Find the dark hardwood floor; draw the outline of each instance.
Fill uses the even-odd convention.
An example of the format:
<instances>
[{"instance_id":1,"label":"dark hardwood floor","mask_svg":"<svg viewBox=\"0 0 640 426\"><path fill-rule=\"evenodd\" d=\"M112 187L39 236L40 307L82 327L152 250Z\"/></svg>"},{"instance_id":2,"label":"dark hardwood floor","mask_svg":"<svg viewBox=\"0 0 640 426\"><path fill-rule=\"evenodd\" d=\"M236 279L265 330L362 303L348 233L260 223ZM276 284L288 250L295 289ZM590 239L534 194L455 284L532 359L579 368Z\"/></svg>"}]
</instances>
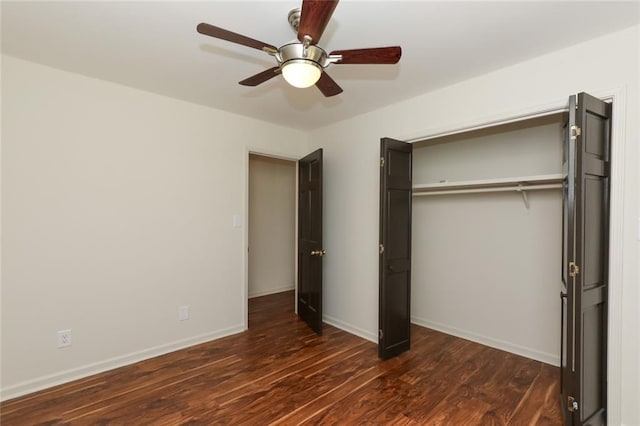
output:
<instances>
[{"instance_id":1,"label":"dark hardwood floor","mask_svg":"<svg viewBox=\"0 0 640 426\"><path fill-rule=\"evenodd\" d=\"M555 367L421 327L412 327L412 350L396 358L381 362L377 357L376 345L327 325L323 336L317 336L293 314L293 292L252 299L249 304L250 320L248 331L18 398L0 404L0 421L1 425L102 424L136 425L217 424L343 424L460 425L561 425L562 419L559 403L559 370Z\"/></svg>"}]
</instances>

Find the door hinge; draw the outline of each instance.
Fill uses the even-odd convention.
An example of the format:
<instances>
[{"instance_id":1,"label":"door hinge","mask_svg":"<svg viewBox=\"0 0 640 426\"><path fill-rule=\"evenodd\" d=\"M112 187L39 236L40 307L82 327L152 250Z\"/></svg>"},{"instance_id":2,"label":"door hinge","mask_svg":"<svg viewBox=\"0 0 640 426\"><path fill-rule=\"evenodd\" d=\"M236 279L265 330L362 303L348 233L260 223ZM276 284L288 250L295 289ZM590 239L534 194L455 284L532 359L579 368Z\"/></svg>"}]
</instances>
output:
<instances>
[{"instance_id":1,"label":"door hinge","mask_svg":"<svg viewBox=\"0 0 640 426\"><path fill-rule=\"evenodd\" d=\"M384 250L384 246L383 244L379 244L379 254L383 254L385 249Z\"/></svg>"},{"instance_id":2,"label":"door hinge","mask_svg":"<svg viewBox=\"0 0 640 426\"><path fill-rule=\"evenodd\" d=\"M568 399L567 408L569 412L574 412L578 411L579 405L578 407L578 403L573 396L568 396Z\"/></svg>"},{"instance_id":3,"label":"door hinge","mask_svg":"<svg viewBox=\"0 0 640 426\"><path fill-rule=\"evenodd\" d=\"M380 329L379 328L379 332L378 334L379 340L383 340L384 334L382 330Z\"/></svg>"},{"instance_id":4,"label":"door hinge","mask_svg":"<svg viewBox=\"0 0 640 426\"><path fill-rule=\"evenodd\" d=\"M380 167L383 168L385 164L385 161L384 157L380 157Z\"/></svg>"},{"instance_id":5,"label":"door hinge","mask_svg":"<svg viewBox=\"0 0 640 426\"><path fill-rule=\"evenodd\" d=\"M581 134L581 129L575 125L572 125L570 128L570 139L572 140L576 140L578 135L579 137Z\"/></svg>"},{"instance_id":6,"label":"door hinge","mask_svg":"<svg viewBox=\"0 0 640 426\"><path fill-rule=\"evenodd\" d=\"M580 270L579 266L574 263L575 262L570 262L569 265L569 276L571 277L575 277L578 273L579 275Z\"/></svg>"}]
</instances>

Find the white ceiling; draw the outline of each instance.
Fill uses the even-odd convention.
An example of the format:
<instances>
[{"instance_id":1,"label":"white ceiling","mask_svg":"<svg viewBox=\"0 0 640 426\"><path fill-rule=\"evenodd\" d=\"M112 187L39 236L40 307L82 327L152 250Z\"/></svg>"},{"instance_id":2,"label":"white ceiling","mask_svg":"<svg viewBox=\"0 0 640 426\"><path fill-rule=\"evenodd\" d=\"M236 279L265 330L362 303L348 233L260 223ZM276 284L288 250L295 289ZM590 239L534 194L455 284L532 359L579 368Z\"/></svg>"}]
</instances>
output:
<instances>
[{"instance_id":1,"label":"white ceiling","mask_svg":"<svg viewBox=\"0 0 640 426\"><path fill-rule=\"evenodd\" d=\"M312 129L347 118L533 57L640 23L640 2L549 2L526 2L340 1L319 45L328 50L401 45L404 52L399 65L332 65L327 71L345 91L340 95L327 99L314 87L296 90L277 77L255 88L240 86L236 82L275 65L275 60L263 52L198 34L195 28L198 23L205 22L278 46L293 40L295 36L287 22L287 11L300 5L301 1L236 1L229 2L213 1L202 2L71 2L2 2L2 51L7 54L62 69L295 128Z\"/></svg>"}]
</instances>

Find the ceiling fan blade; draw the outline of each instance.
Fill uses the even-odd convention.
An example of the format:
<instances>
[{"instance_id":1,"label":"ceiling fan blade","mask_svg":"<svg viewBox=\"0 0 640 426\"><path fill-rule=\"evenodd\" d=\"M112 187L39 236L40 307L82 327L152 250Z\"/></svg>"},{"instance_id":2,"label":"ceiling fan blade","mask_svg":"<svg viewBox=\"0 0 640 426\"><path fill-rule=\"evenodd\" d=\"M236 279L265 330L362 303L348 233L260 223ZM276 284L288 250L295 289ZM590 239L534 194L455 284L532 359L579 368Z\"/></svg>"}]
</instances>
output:
<instances>
[{"instance_id":1,"label":"ceiling fan blade","mask_svg":"<svg viewBox=\"0 0 640 426\"><path fill-rule=\"evenodd\" d=\"M370 48L334 51L329 54L331 55L342 55L342 59L335 64L395 64L401 59L401 46L392 46L392 47Z\"/></svg>"},{"instance_id":2,"label":"ceiling fan blade","mask_svg":"<svg viewBox=\"0 0 640 426\"><path fill-rule=\"evenodd\" d=\"M343 90L326 72L322 72L320 78L316 84L319 90L323 93L325 97L329 97L337 95L343 92Z\"/></svg>"},{"instance_id":3,"label":"ceiling fan blade","mask_svg":"<svg viewBox=\"0 0 640 426\"><path fill-rule=\"evenodd\" d=\"M280 68L276 66L259 73L239 82L240 85L249 86L256 86L267 81L272 78L282 73L281 72Z\"/></svg>"},{"instance_id":4,"label":"ceiling fan blade","mask_svg":"<svg viewBox=\"0 0 640 426\"><path fill-rule=\"evenodd\" d=\"M332 15L334 10L338 3L338 0L303 0L299 25L298 30L298 38L301 42L306 34L312 38L311 45L317 44L325 29Z\"/></svg>"},{"instance_id":5,"label":"ceiling fan blade","mask_svg":"<svg viewBox=\"0 0 640 426\"><path fill-rule=\"evenodd\" d=\"M276 52L277 48L269 44L220 28L206 23L200 23L197 27L197 31L202 34L217 38L242 45L260 50Z\"/></svg>"}]
</instances>

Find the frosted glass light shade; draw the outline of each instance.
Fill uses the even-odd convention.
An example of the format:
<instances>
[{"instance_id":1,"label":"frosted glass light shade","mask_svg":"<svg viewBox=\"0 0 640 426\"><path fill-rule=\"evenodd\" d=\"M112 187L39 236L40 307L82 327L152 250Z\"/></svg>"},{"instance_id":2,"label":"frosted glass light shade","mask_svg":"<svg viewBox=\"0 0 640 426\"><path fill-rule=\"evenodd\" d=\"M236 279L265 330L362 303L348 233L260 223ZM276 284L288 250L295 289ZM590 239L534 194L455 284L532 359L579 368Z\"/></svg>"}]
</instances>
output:
<instances>
[{"instance_id":1,"label":"frosted glass light shade","mask_svg":"<svg viewBox=\"0 0 640 426\"><path fill-rule=\"evenodd\" d=\"M322 71L320 67L316 64L314 62L301 60L303 61L291 61L285 64L282 69L282 74L285 80L291 85L298 88L306 88L315 84L319 79Z\"/></svg>"}]
</instances>

